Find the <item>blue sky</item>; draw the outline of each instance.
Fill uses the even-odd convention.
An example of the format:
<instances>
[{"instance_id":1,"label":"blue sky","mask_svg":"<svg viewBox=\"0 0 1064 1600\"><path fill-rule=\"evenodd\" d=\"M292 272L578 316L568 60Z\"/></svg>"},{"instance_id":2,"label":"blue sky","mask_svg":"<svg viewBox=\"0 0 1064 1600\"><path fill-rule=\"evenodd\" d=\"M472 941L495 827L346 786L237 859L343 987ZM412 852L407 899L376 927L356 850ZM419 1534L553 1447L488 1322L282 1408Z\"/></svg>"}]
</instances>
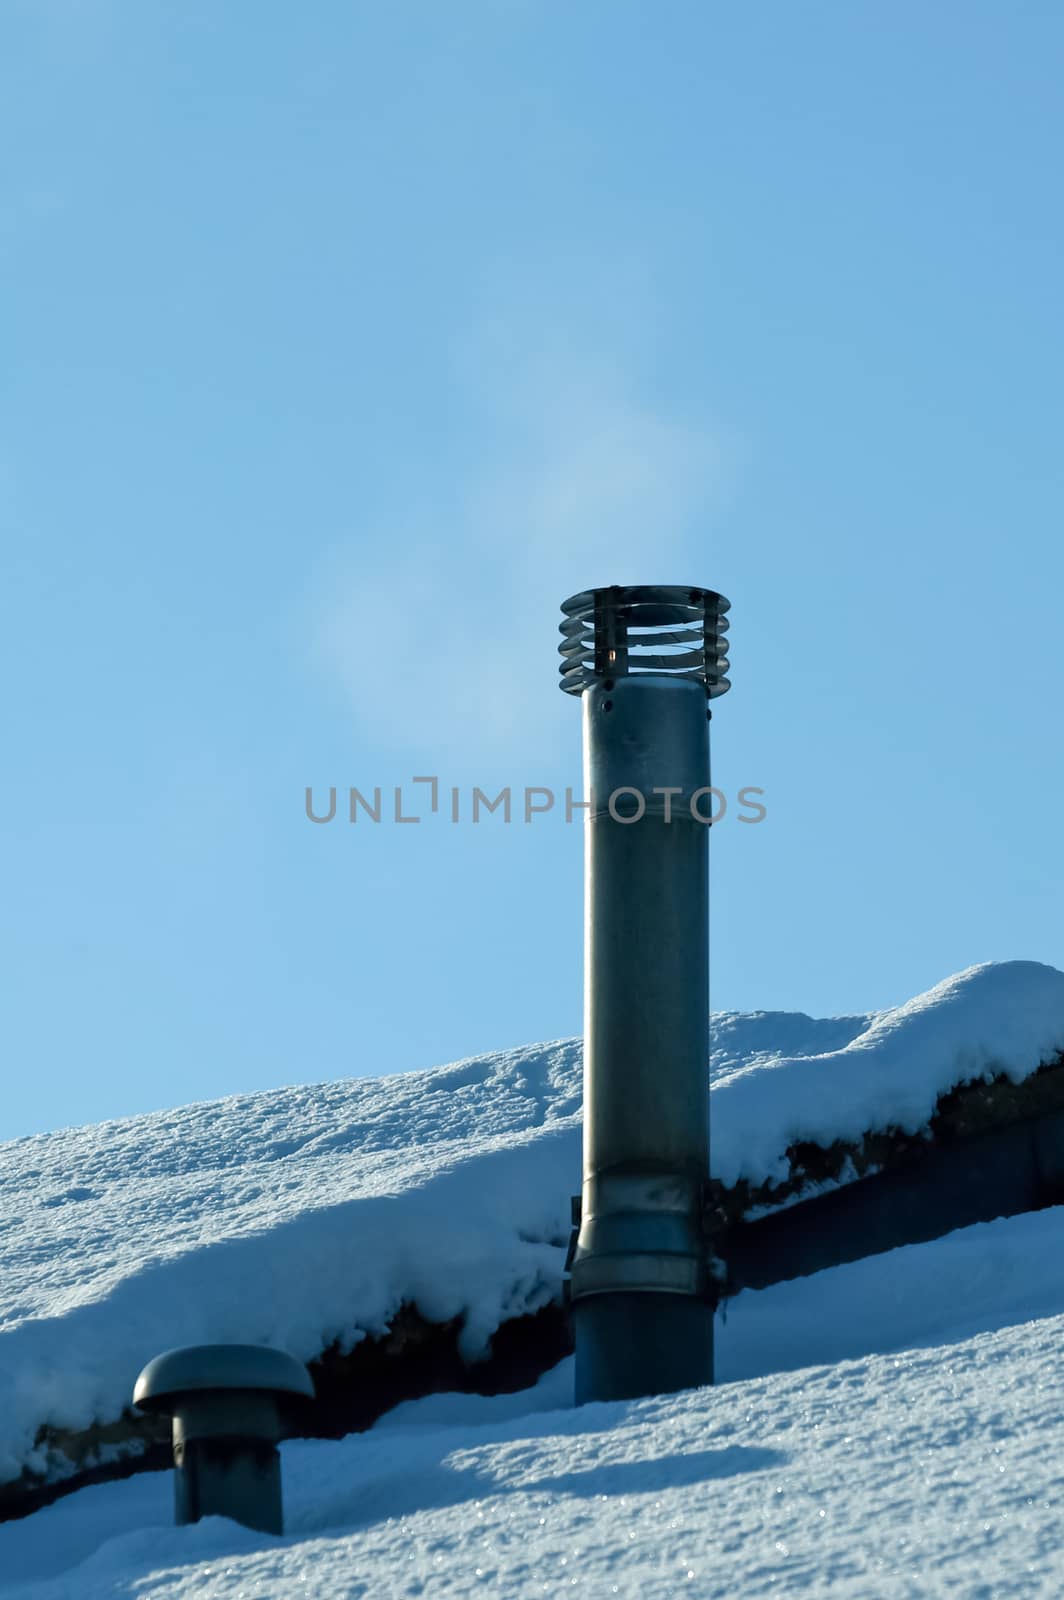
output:
<instances>
[{"instance_id":1,"label":"blue sky","mask_svg":"<svg viewBox=\"0 0 1064 1600\"><path fill-rule=\"evenodd\" d=\"M556 814L525 824L308 824L303 789L387 786L430 772L446 787L580 783L580 713L556 688L557 603L576 588L621 581L704 583L733 600L733 690L713 712L715 782L765 788L767 820L713 830L713 1004L830 1013L892 1005L974 961L1025 956L1064 966L1061 923L1062 221L1064 14L1055 4L719 5L703 0L391 5L10 0L0 10L2 663L3 1136L287 1082L397 1070L580 1030L582 835Z\"/></svg>"}]
</instances>

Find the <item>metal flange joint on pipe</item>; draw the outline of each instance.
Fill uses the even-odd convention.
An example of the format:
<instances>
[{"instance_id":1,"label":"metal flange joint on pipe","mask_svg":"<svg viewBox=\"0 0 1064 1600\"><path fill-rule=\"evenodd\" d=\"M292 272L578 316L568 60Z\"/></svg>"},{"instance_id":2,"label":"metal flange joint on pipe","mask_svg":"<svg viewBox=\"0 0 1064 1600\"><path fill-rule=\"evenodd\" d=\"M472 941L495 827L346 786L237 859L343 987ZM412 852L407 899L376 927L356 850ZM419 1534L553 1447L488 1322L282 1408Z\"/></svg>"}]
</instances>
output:
<instances>
[{"instance_id":1,"label":"metal flange joint on pipe","mask_svg":"<svg viewBox=\"0 0 1064 1600\"><path fill-rule=\"evenodd\" d=\"M563 603L561 687L583 702L585 865L584 1170L567 1265L567 1286L576 1337L576 1402L628 1398L697 1386L713 1381L712 1329L716 1287L707 1205L709 1193L708 1066L708 835L711 812L707 702L729 689L725 640L729 602L712 590L681 587L618 586L582 592Z\"/></svg>"}]
</instances>

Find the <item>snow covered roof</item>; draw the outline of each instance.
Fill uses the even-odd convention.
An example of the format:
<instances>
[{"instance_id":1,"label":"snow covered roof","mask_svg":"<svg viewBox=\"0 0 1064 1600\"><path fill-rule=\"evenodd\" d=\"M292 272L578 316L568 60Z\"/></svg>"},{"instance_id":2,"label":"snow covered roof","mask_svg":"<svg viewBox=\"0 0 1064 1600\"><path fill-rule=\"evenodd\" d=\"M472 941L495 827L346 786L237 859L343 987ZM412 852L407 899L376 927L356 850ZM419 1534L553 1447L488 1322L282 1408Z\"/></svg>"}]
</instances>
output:
<instances>
[{"instance_id":1,"label":"snow covered roof","mask_svg":"<svg viewBox=\"0 0 1064 1600\"><path fill-rule=\"evenodd\" d=\"M400 1408L370 1432L339 1441L293 1441L283 1446L287 1533L280 1540L219 1520L173 1529L170 1478L156 1473L83 1490L22 1521L0 1525L0 1593L15 1600L316 1600L484 1594L698 1595L703 1600L752 1600L782 1593L850 1597L1059 1595L1058 1462L1064 1448L1064 1371L1058 1358L1064 1327L1064 1213L1054 1210L989 1224L740 1299L721 1332L725 1369L717 1387L643 1402L571 1408L571 1359L522 1394L495 1397L438 1396Z\"/></svg>"},{"instance_id":2,"label":"snow covered roof","mask_svg":"<svg viewBox=\"0 0 1064 1600\"><path fill-rule=\"evenodd\" d=\"M12 1142L1 1147L3 1321L0 1325L0 1479L65 1470L48 1435L118 1418L144 1362L167 1346L217 1340L273 1343L303 1360L385 1330L401 1305L414 1304L433 1322L462 1317L465 1355L478 1355L500 1323L556 1299L580 1161L578 1042L566 1041L477 1058L432 1071L277 1091ZM820 1549L805 1520L828 1508L799 1490L820 1458L792 1417L766 1432L769 1413L812 1384L806 1416L834 1442L827 1473L851 1474L848 1451L862 1406L881 1431L910 1370L937 1395L944 1382L938 1356L792 1380L781 1369L1001 1327L1020 1316L1064 1313L1064 1289L1046 1263L1056 1211L991 1225L732 1301L718 1340L718 1375L742 1383L678 1399L527 1421L529 1403L565 1401L565 1377L549 1379L532 1395L458 1402L457 1432L405 1453L392 1423L341 1444L286 1445L287 1496L301 1534L368 1522L341 1561L352 1582L366 1550L405 1539L413 1558L399 1577L376 1571L369 1593L412 1593L415 1575L439 1574L433 1539L473 1539L477 1499L453 1490L454 1476L508 1502L491 1523L527 1575L584 1529L598 1556L580 1569L588 1581L613 1574L605 1549L624 1522L625 1480L638 1505L628 1518L662 1583L680 1583L679 1548L698 1544L697 1593L761 1593L739 1585L724 1546L776 1506L780 1546ZM712 1088L713 1172L726 1183L782 1180L794 1141L848 1139L889 1126L919 1133L946 1089L980 1076L1026 1077L1064 1048L1064 974L1034 962L978 966L887 1013L822 1021L789 1014L720 1014L715 1020ZM181 1593L188 1562L245 1549L233 1577L195 1593L301 1593L267 1586L278 1561L290 1577L311 1557L299 1538L278 1551L235 1530L203 1528L140 1540L160 1479L91 1488L0 1532L0 1572L34 1527L72 1527L84 1515L106 1532L109 1505L128 1534L118 1545L130 1586L171 1557L184 1573L136 1593ZM729 1497L731 1536L669 1504L687 1538L649 1540L655 1487L692 1505ZM110 1546L55 1594L127 1593L93 1584L92 1564L119 1559ZM759 1581L767 1588L786 1555L759 1537ZM787 1514L764 1490L763 1473L789 1472ZM316 1555L311 1593L360 1593L336 1587ZM947 1304L946 1253L968 1251ZM418 1525L389 1536L386 1520L415 1505ZM533 1509L557 1498L550 1535L537 1533ZM850 1554L855 1593L869 1593L870 1569ZM450 1588L474 1585L474 1566L451 1566ZM977 1340L965 1369L997 1368ZM920 1289L898 1294L898 1270L919 1277ZM583 1479L595 1460L618 1471ZM561 1587L561 1566L536 1582ZM648 1570L634 1554L624 1573Z\"/></svg>"}]
</instances>

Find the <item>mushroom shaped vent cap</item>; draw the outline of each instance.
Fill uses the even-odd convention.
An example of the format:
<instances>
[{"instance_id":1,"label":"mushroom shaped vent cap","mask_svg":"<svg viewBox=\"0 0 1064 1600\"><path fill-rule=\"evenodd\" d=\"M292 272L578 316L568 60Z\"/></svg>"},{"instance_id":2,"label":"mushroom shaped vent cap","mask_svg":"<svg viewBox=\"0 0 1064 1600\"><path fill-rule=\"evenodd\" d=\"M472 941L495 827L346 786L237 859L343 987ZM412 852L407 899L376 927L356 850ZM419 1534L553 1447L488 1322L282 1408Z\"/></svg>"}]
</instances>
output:
<instances>
[{"instance_id":1,"label":"mushroom shaped vent cap","mask_svg":"<svg viewBox=\"0 0 1064 1600\"><path fill-rule=\"evenodd\" d=\"M142 1371L135 1385L133 1403L144 1411L171 1411L176 1397L208 1390L251 1390L314 1397L314 1387L306 1366L284 1352L265 1346L233 1344L215 1344L179 1348L165 1352L154 1358Z\"/></svg>"}]
</instances>

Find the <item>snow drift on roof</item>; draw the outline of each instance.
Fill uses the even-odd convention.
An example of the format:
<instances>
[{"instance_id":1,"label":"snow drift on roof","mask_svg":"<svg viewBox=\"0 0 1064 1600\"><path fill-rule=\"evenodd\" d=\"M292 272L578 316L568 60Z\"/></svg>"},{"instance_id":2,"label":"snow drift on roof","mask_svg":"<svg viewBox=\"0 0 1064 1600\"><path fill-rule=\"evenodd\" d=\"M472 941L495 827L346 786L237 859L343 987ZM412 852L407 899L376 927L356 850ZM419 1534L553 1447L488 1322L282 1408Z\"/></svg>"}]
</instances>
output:
<instances>
[{"instance_id":1,"label":"snow drift on roof","mask_svg":"<svg viewBox=\"0 0 1064 1600\"><path fill-rule=\"evenodd\" d=\"M151 1474L83 1490L23 1521L0 1526L0 1595L20 1600L258 1600L566 1593L721 1600L769 1595L1059 1597L1059 1461L1064 1448L1064 1370L1057 1356L1064 1331L1064 1208L977 1226L739 1301L720 1342L732 1382L680 1395L573 1410L571 1359L523 1393L493 1397L438 1395L400 1408L369 1433L338 1441L293 1441L283 1446L287 1536L258 1535L221 1518L174 1529L169 1475ZM839 1363L761 1375L757 1361L793 1367L792 1332L797 1326L803 1359Z\"/></svg>"},{"instance_id":2,"label":"snow drift on roof","mask_svg":"<svg viewBox=\"0 0 1064 1600\"><path fill-rule=\"evenodd\" d=\"M502 1321L540 1307L558 1294L572 1195L580 1177L579 1042L567 1041L488 1055L437 1070L272 1091L0 1145L0 1277L5 1291L0 1336L0 1481L30 1470L61 1474L64 1462L35 1444L40 1428L77 1429L119 1417L141 1365L164 1348L209 1340L269 1342L303 1359L385 1330L401 1303L412 1302L432 1321L464 1316L463 1348L475 1357ZM798 1137L826 1142L895 1124L912 1132L925 1126L940 1092L972 1077L1000 1072L1022 1079L1064 1045L1064 974L1035 962L975 966L894 1011L823 1021L787 1014L724 1014L717 1020L712 1091L713 1169L722 1179L761 1182L785 1169L785 1148Z\"/></svg>"}]
</instances>

